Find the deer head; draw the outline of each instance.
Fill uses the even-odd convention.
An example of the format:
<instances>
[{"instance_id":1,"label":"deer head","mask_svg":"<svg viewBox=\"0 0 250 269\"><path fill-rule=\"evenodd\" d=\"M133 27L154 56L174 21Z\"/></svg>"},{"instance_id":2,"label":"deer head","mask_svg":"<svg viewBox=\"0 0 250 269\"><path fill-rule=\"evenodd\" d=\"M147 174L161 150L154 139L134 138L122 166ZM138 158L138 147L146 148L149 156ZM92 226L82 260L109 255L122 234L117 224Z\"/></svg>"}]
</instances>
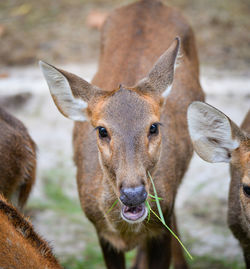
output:
<instances>
[{"instance_id":1,"label":"deer head","mask_svg":"<svg viewBox=\"0 0 250 269\"><path fill-rule=\"evenodd\" d=\"M110 91L105 91L68 72L59 69L43 62L40 62L40 66L47 81L51 94L56 105L60 112L65 116L75 121L82 121L89 120L96 132L97 144L99 151L99 158L105 179L122 203L122 210L121 214L124 220L131 223L143 221L147 215L147 210L144 204L149 191L150 181L147 176L147 171L152 171L157 164L161 151L161 125L160 120L161 112L161 108L171 89L174 77L174 70L180 44L179 38L176 38L167 51L160 57L146 77L141 80L134 87L126 87L121 85L116 89L110 89Z\"/></svg>"},{"instance_id":2,"label":"deer head","mask_svg":"<svg viewBox=\"0 0 250 269\"><path fill-rule=\"evenodd\" d=\"M249 134L245 133L222 112L207 104L200 102L193 102L188 109L188 123L189 131L195 150L200 157L206 161L211 163L218 162L223 162L230 163L234 170L232 177L236 177L238 181L237 186L240 186L239 191L240 203L250 224L250 139Z\"/></svg>"}]
</instances>

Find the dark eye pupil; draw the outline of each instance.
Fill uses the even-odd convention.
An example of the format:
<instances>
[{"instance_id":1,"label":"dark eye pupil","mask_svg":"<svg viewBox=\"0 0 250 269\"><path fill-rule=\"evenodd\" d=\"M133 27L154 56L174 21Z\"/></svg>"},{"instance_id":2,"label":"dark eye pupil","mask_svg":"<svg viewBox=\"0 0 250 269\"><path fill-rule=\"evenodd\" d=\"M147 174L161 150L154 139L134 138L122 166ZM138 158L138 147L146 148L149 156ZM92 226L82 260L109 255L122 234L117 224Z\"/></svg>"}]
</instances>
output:
<instances>
[{"instance_id":1,"label":"dark eye pupil","mask_svg":"<svg viewBox=\"0 0 250 269\"><path fill-rule=\"evenodd\" d=\"M100 137L104 138L107 137L108 137L108 133L106 129L107 128L101 127L98 128Z\"/></svg>"},{"instance_id":2,"label":"dark eye pupil","mask_svg":"<svg viewBox=\"0 0 250 269\"><path fill-rule=\"evenodd\" d=\"M158 128L157 124L152 124L150 128L150 134L154 134L158 133Z\"/></svg>"},{"instance_id":3,"label":"dark eye pupil","mask_svg":"<svg viewBox=\"0 0 250 269\"><path fill-rule=\"evenodd\" d=\"M243 186L243 190L246 195L250 197L250 186L244 185Z\"/></svg>"}]
</instances>

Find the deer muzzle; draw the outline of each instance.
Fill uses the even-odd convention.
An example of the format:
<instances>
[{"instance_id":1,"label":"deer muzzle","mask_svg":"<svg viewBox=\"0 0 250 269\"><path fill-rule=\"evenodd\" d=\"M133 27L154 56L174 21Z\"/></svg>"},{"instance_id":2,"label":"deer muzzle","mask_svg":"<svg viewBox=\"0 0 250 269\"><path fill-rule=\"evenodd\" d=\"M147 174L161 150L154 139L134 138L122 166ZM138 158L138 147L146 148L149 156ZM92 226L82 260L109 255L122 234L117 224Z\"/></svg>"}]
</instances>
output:
<instances>
[{"instance_id":1,"label":"deer muzzle","mask_svg":"<svg viewBox=\"0 0 250 269\"><path fill-rule=\"evenodd\" d=\"M146 218L147 214L148 214L147 209L145 206L145 201L147 197L147 193L145 188L144 185L143 185L132 188L121 188L120 193L120 201L123 203L122 208L121 215L124 220L130 223L136 223L141 222Z\"/></svg>"}]
</instances>

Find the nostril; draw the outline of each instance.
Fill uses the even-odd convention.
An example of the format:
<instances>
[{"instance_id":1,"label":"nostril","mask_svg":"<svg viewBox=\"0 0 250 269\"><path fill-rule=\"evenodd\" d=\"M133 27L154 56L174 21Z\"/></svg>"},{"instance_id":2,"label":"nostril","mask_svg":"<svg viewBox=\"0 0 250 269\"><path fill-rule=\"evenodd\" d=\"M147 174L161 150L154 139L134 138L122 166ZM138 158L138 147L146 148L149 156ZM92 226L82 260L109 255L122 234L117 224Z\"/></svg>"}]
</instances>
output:
<instances>
[{"instance_id":1,"label":"nostril","mask_svg":"<svg viewBox=\"0 0 250 269\"><path fill-rule=\"evenodd\" d=\"M123 188L123 184L121 183L120 183L119 188L120 192Z\"/></svg>"},{"instance_id":2,"label":"nostril","mask_svg":"<svg viewBox=\"0 0 250 269\"><path fill-rule=\"evenodd\" d=\"M141 182L141 186L145 186L145 181L143 177L142 177L140 181Z\"/></svg>"}]
</instances>

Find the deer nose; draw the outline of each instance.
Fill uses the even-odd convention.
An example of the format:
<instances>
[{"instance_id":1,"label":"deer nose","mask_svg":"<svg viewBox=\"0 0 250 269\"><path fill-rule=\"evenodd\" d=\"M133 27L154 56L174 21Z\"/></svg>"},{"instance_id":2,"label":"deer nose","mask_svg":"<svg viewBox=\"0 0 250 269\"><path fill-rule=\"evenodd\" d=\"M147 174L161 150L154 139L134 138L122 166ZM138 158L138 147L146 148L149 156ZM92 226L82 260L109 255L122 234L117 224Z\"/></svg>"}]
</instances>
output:
<instances>
[{"instance_id":1,"label":"deer nose","mask_svg":"<svg viewBox=\"0 0 250 269\"><path fill-rule=\"evenodd\" d=\"M145 189L144 185L143 185L132 188L121 188L120 193L120 199L123 204L127 206L136 206L141 204L145 201L147 197L147 193Z\"/></svg>"}]
</instances>

